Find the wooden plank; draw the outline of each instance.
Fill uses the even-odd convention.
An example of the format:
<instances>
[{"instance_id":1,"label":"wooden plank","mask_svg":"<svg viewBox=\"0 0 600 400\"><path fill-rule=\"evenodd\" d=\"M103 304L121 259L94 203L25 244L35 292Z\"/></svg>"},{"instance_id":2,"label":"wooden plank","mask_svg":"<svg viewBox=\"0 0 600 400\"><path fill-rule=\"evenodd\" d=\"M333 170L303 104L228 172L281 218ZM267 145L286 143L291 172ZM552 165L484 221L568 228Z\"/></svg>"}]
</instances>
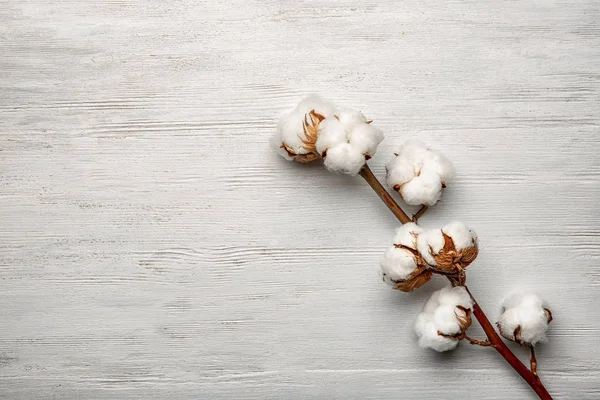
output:
<instances>
[{"instance_id":1,"label":"wooden plank","mask_svg":"<svg viewBox=\"0 0 600 400\"><path fill-rule=\"evenodd\" d=\"M401 141L417 137L444 151L454 162L459 174L440 202L421 221L430 228L459 218L477 229L482 251L469 273L470 287L493 321L503 296L515 288L534 289L551 303L554 315L549 342L537 351L540 374L555 398L599 398L600 354L596 341L600 328L599 294L600 278L600 71L600 3L593 1L520 2L512 1L271 1L25 1L3 0L0 11L0 399L207 398L270 399L289 398L374 399L385 398L534 398L532 393L493 351L462 345L452 354L437 354L418 348L411 327L428 294L445 284L439 279L411 296L395 292L379 281L378 261L398 224L361 179L329 174L319 165L298 166L279 159L269 146L277 115L314 90L341 104L362 109L387 135L371 167L382 178L384 165Z\"/></svg>"}]
</instances>

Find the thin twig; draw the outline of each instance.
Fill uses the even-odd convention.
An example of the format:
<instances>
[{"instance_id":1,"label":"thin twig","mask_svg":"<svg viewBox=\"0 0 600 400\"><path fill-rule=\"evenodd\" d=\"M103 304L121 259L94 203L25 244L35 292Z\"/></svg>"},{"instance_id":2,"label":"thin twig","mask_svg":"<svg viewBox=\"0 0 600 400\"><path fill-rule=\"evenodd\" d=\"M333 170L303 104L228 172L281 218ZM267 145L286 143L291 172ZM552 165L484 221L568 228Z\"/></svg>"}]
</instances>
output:
<instances>
[{"instance_id":1,"label":"thin twig","mask_svg":"<svg viewBox=\"0 0 600 400\"><path fill-rule=\"evenodd\" d=\"M489 346L493 346L491 342L489 340L483 341L474 339L465 334L464 337L467 340L472 344L486 347Z\"/></svg>"},{"instance_id":2,"label":"thin twig","mask_svg":"<svg viewBox=\"0 0 600 400\"><path fill-rule=\"evenodd\" d=\"M418 219L427 211L428 207L427 205L422 205L422 207L418 210L416 214L414 214L412 219L413 221L413 222L417 223Z\"/></svg>"},{"instance_id":3,"label":"thin twig","mask_svg":"<svg viewBox=\"0 0 600 400\"><path fill-rule=\"evenodd\" d=\"M537 362L533 346L529 346L530 348L531 354L530 363L531 367L531 371L535 376L539 378L537 374Z\"/></svg>"},{"instance_id":4,"label":"thin twig","mask_svg":"<svg viewBox=\"0 0 600 400\"><path fill-rule=\"evenodd\" d=\"M369 166L366 163L360 172L360 174L383 201L391 211L402 224L413 222L395 201L382 185L379 181L375 176Z\"/></svg>"}]
</instances>

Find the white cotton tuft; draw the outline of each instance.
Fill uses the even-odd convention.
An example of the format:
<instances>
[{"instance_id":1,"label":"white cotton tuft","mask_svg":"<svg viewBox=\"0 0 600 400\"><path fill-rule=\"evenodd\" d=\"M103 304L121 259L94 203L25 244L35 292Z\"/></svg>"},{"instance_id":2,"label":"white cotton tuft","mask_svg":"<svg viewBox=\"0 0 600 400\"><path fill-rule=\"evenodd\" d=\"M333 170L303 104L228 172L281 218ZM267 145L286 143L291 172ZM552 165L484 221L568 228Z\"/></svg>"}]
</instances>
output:
<instances>
[{"instance_id":1,"label":"white cotton tuft","mask_svg":"<svg viewBox=\"0 0 600 400\"><path fill-rule=\"evenodd\" d=\"M459 221L454 221L442 227L442 232L449 236L452 240L457 251L459 251L472 246L477 243L477 236L474 230L470 229L467 225Z\"/></svg>"},{"instance_id":2,"label":"white cotton tuft","mask_svg":"<svg viewBox=\"0 0 600 400\"><path fill-rule=\"evenodd\" d=\"M326 118L332 116L336 111L336 110L333 104L323 99L319 95L314 94L304 98L297 106L295 110L302 114L306 114L313 110L317 113L324 116Z\"/></svg>"},{"instance_id":3,"label":"white cotton tuft","mask_svg":"<svg viewBox=\"0 0 600 400\"><path fill-rule=\"evenodd\" d=\"M393 239L393 244L405 246L411 248L415 250L417 249L417 236L425 230L415 223L411 222L403 225L396 229L395 235Z\"/></svg>"},{"instance_id":4,"label":"white cotton tuft","mask_svg":"<svg viewBox=\"0 0 600 400\"><path fill-rule=\"evenodd\" d=\"M357 175L366 162L364 155L359 151L347 143L343 143L328 149L324 164L327 169L334 172L342 172L351 175Z\"/></svg>"},{"instance_id":5,"label":"white cotton tuft","mask_svg":"<svg viewBox=\"0 0 600 400\"><path fill-rule=\"evenodd\" d=\"M316 142L316 148L318 153L323 157L329 148L347 142L347 135L345 127L340 121L335 118L327 118L321 122L319 126L319 135Z\"/></svg>"},{"instance_id":6,"label":"white cotton tuft","mask_svg":"<svg viewBox=\"0 0 600 400\"><path fill-rule=\"evenodd\" d=\"M430 348L439 352L451 350L457 346L458 340L442 336L444 335L457 335L464 331L470 324L470 310L473 304L469 296L464 287L457 286L452 288L445 288L433 293L425 305L422 311L417 318L415 325L415 330L419 339L419 344L421 347Z\"/></svg>"},{"instance_id":7,"label":"white cotton tuft","mask_svg":"<svg viewBox=\"0 0 600 400\"><path fill-rule=\"evenodd\" d=\"M437 262L433 256L441 251L444 246L445 241L441 229L434 229L432 230L428 230L420 234L419 235L417 241L417 248L419 252L423 258L428 264L432 266L436 266Z\"/></svg>"},{"instance_id":8,"label":"white cotton tuft","mask_svg":"<svg viewBox=\"0 0 600 400\"><path fill-rule=\"evenodd\" d=\"M454 340L440 335L438 334L437 327L433 319L433 315L421 313L417 318L415 325L415 330L419 338L418 341L419 346L425 348L430 348L438 352L443 352L452 350L456 348L458 344L458 340Z\"/></svg>"},{"instance_id":9,"label":"white cotton tuft","mask_svg":"<svg viewBox=\"0 0 600 400\"><path fill-rule=\"evenodd\" d=\"M507 297L504 301L502 307L503 311L497 323L501 334L508 339L527 346L533 346L538 343L547 341L546 335L552 315L545 302L535 294L516 293Z\"/></svg>"},{"instance_id":10,"label":"white cotton tuft","mask_svg":"<svg viewBox=\"0 0 600 400\"><path fill-rule=\"evenodd\" d=\"M347 108L344 108L335 113L340 122L346 126L350 130L355 126L359 124L366 124L367 120L365 116L359 111Z\"/></svg>"},{"instance_id":11,"label":"white cotton tuft","mask_svg":"<svg viewBox=\"0 0 600 400\"><path fill-rule=\"evenodd\" d=\"M438 174L422 174L413 178L399 188L403 199L407 204L417 205L419 204L434 205L442 197L442 185Z\"/></svg>"},{"instance_id":12,"label":"white cotton tuft","mask_svg":"<svg viewBox=\"0 0 600 400\"><path fill-rule=\"evenodd\" d=\"M429 148L424 144L415 140L411 140L404 143L394 159L387 164L387 172L386 180L389 187L399 192L406 203L413 205L423 205L432 206L438 202L445 187L454 176L454 170L449 160L439 152Z\"/></svg>"},{"instance_id":13,"label":"white cotton tuft","mask_svg":"<svg viewBox=\"0 0 600 400\"><path fill-rule=\"evenodd\" d=\"M381 267L384 281L392 285L405 280L409 278L411 274L417 267L417 263L414 254L406 249L390 246L385 253L381 261Z\"/></svg>"},{"instance_id":14,"label":"white cotton tuft","mask_svg":"<svg viewBox=\"0 0 600 400\"><path fill-rule=\"evenodd\" d=\"M367 123L363 123L354 126L349 135L349 143L359 151L364 154L372 157L376 153L377 147L384 138L383 132L377 128Z\"/></svg>"}]
</instances>

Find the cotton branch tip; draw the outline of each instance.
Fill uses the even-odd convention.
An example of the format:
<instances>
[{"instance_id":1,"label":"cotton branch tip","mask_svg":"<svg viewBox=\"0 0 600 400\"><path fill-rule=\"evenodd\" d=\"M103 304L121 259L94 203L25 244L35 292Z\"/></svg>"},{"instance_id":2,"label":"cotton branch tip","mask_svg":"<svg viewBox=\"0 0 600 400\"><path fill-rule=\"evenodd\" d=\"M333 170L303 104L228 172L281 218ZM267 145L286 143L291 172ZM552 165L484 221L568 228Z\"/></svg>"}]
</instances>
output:
<instances>
[{"instance_id":1,"label":"cotton branch tip","mask_svg":"<svg viewBox=\"0 0 600 400\"><path fill-rule=\"evenodd\" d=\"M500 333L507 339L525 346L534 346L538 343L547 341L546 333L552 320L552 314L546 303L537 295L529 293L514 293L506 298L502 305L502 312L497 323Z\"/></svg>"},{"instance_id":2,"label":"cotton branch tip","mask_svg":"<svg viewBox=\"0 0 600 400\"><path fill-rule=\"evenodd\" d=\"M389 187L398 192L407 204L433 206L438 202L442 195L443 191L454 176L454 169L450 161L439 152L428 147L420 141L414 140L409 140L402 145L397 154L386 166L387 170L386 181Z\"/></svg>"},{"instance_id":3,"label":"cotton branch tip","mask_svg":"<svg viewBox=\"0 0 600 400\"><path fill-rule=\"evenodd\" d=\"M440 352L452 350L458 345L458 341L462 339L465 335L466 329L472 324L471 316L473 304L465 288L461 286L455 287L447 287L433 293L425 305L422 312L418 316L415 325L415 330L419 339L419 346L426 348L430 348L436 351Z\"/></svg>"},{"instance_id":4,"label":"cotton branch tip","mask_svg":"<svg viewBox=\"0 0 600 400\"><path fill-rule=\"evenodd\" d=\"M300 102L295 109L281 117L277 127L275 142L278 143L278 153L288 160L303 163L311 162L317 159L323 159L325 167L331 171L354 175L358 174L368 159L375 155L378 145L383 139L383 132L372 125L360 111L348 109L337 109L330 103L323 100L317 96L310 96Z\"/></svg>"}]
</instances>

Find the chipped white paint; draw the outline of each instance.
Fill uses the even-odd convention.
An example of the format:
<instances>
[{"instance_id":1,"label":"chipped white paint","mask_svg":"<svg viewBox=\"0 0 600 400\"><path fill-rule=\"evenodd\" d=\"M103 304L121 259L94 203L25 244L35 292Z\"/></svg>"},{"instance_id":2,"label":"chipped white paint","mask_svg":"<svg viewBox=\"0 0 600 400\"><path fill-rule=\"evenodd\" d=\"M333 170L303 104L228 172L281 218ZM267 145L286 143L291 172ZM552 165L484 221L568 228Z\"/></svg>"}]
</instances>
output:
<instances>
[{"instance_id":1,"label":"chipped white paint","mask_svg":"<svg viewBox=\"0 0 600 400\"><path fill-rule=\"evenodd\" d=\"M462 345L453 353L440 355L416 347L411 325L428 294L443 285L442 279L411 296L394 292L377 279L378 260L391 238L397 222L360 179L328 174L320 167L292 165L276 157L267 146L277 114L311 91L318 91L345 105L360 108L388 134L372 164L379 177L395 145L414 136L444 151L454 161L459 176L440 203L422 219L427 228L459 218L478 230L482 253L470 270L469 283L490 317L495 319L502 296L515 286L533 287L554 306L550 343L538 349L539 372L556 398L595 398L600 396L599 333L600 225L600 3L592 0L544 1L245 1L47 1L3 0L0 11L0 399L206 398L249 399L533 398L531 392L492 350Z\"/></svg>"}]
</instances>

